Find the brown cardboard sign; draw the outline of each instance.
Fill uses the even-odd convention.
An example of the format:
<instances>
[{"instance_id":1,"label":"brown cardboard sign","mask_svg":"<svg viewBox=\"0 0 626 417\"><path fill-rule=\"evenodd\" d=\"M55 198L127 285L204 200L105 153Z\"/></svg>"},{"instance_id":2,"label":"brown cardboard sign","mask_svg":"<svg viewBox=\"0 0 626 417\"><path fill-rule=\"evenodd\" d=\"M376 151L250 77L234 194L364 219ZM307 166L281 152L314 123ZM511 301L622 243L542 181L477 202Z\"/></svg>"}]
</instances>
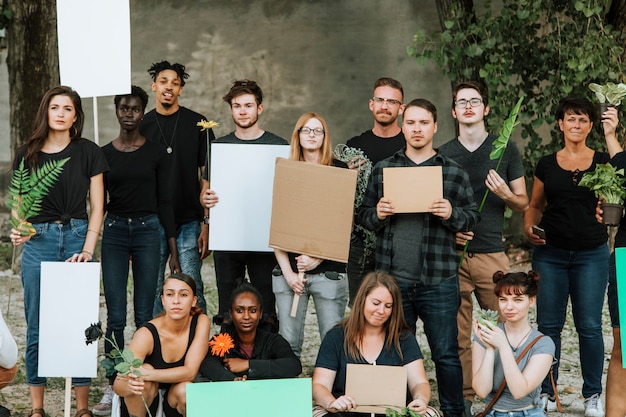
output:
<instances>
[{"instance_id":1,"label":"brown cardboard sign","mask_svg":"<svg viewBox=\"0 0 626 417\"><path fill-rule=\"evenodd\" d=\"M275 170L269 243L270 247L290 252L347 263L349 251L350 237L352 226L357 175L357 171L346 169L277 158Z\"/></svg>"},{"instance_id":2,"label":"brown cardboard sign","mask_svg":"<svg viewBox=\"0 0 626 417\"><path fill-rule=\"evenodd\" d=\"M396 213L415 213L428 212L428 209L435 200L443 198L443 187L442 166L419 166L417 167L405 167L383 168L383 193L384 197L390 199L394 207Z\"/></svg>"},{"instance_id":3,"label":"brown cardboard sign","mask_svg":"<svg viewBox=\"0 0 626 417\"><path fill-rule=\"evenodd\" d=\"M346 379L345 394L353 398L358 406L355 409L349 410L354 412L377 413L385 414L386 408L393 408L397 410L406 407L407 381L407 370L402 366L394 366L359 364L352 364L348 363L346 370Z\"/></svg>"}]
</instances>

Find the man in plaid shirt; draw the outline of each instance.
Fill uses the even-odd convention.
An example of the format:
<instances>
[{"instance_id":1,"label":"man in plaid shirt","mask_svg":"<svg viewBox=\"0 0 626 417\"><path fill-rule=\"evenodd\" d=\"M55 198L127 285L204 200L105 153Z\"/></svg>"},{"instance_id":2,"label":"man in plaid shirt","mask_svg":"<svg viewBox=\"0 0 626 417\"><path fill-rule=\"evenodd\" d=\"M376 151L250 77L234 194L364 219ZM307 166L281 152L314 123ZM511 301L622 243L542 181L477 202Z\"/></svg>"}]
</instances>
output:
<instances>
[{"instance_id":1,"label":"man in plaid shirt","mask_svg":"<svg viewBox=\"0 0 626 417\"><path fill-rule=\"evenodd\" d=\"M462 168L450 159L437 153L433 148L432 141L437 128L437 110L432 103L424 99L417 99L410 102L404 110L402 128L407 146L389 158L379 162L373 170L363 202L358 211L357 221L365 227L377 233L376 263L377 269L388 272L394 276L402 292L403 311L408 325L415 331L417 318L421 318L435 364L441 409L446 417L461 417L464 412L462 388L463 376L458 354L457 329L457 314L460 303L458 272L459 258L455 249L455 232L474 229L480 217L468 176ZM395 213L394 202L383 196L383 167L442 166L444 198L433 201L427 213Z\"/></svg>"}]
</instances>

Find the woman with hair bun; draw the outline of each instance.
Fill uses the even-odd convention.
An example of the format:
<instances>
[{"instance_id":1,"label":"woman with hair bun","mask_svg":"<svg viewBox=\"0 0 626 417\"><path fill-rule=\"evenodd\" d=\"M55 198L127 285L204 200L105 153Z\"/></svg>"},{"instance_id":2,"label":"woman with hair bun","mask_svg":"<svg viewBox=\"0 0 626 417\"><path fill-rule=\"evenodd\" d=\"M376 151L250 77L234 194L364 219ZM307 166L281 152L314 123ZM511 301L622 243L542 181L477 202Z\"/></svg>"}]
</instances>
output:
<instances>
[{"instance_id":1,"label":"woman with hair bun","mask_svg":"<svg viewBox=\"0 0 626 417\"><path fill-rule=\"evenodd\" d=\"M504 322L496 324L486 321L474 321L475 342L472 349L473 376L472 385L477 394L493 407L487 411L487 417L524 417L545 416L545 412L540 403L541 384L548 373L554 358L555 346L551 338L543 335L537 330L531 327L528 316L530 308L535 305L538 289L539 275L532 270L527 273L519 272L505 274L500 270L493 275L495 286L494 291L498 299L500 317L504 318ZM505 379L506 383L500 397L497 392ZM525 349L532 344L527 353ZM498 399L492 404L494 396Z\"/></svg>"}]
</instances>

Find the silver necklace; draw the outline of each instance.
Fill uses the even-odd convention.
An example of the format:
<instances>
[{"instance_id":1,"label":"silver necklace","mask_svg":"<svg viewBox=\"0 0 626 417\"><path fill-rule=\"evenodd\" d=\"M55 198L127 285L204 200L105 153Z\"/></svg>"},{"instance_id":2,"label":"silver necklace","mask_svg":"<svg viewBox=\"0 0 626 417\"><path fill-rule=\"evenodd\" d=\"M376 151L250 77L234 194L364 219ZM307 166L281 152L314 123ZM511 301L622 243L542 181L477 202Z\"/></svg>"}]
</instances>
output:
<instances>
[{"instance_id":1,"label":"silver necklace","mask_svg":"<svg viewBox=\"0 0 626 417\"><path fill-rule=\"evenodd\" d=\"M503 326L504 332L507 339L507 341L513 352L516 353L518 349L530 334L532 331L532 326L529 330L525 335L521 338L516 347L513 347L510 342L508 335L506 331L506 326Z\"/></svg>"},{"instance_id":2,"label":"silver necklace","mask_svg":"<svg viewBox=\"0 0 626 417\"><path fill-rule=\"evenodd\" d=\"M167 147L166 149L168 154L171 154L173 150L172 146L174 141L178 122L180 114L180 108L177 113L177 114L174 127L170 141L169 140L169 144L166 139L163 131L158 120L158 116L156 112L155 113L155 119L163 141Z\"/></svg>"}]
</instances>

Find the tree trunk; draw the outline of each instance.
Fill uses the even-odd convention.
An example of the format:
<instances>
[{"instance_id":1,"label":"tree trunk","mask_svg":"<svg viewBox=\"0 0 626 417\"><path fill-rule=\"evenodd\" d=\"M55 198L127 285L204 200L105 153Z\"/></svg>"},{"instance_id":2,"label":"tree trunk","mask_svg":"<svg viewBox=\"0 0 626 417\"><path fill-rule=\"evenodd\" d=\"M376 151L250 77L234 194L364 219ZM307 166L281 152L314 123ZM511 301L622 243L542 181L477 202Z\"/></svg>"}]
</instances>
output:
<instances>
[{"instance_id":1,"label":"tree trunk","mask_svg":"<svg viewBox=\"0 0 626 417\"><path fill-rule=\"evenodd\" d=\"M623 34L624 39L626 39L626 0L614 0L611 2L611 6L607 15L607 21ZM624 53L622 57L622 61L626 63L626 47Z\"/></svg>"},{"instance_id":2,"label":"tree trunk","mask_svg":"<svg viewBox=\"0 0 626 417\"><path fill-rule=\"evenodd\" d=\"M7 40L8 46L7 65L9 78L10 112L10 140L13 157L16 149L27 140L31 133L33 121L42 96L51 87L59 84L58 42L57 35L56 1L26 0L5 0L5 7L13 11L15 15L7 28Z\"/></svg>"}]
</instances>

